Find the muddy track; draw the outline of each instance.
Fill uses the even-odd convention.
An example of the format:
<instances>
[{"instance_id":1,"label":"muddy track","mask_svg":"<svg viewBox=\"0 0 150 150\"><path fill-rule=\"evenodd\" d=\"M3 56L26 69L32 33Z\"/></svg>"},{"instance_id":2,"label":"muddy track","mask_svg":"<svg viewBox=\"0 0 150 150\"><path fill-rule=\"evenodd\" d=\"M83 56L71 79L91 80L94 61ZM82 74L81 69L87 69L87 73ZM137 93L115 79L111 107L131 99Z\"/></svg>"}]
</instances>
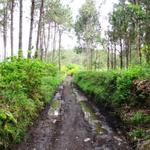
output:
<instances>
[{"instance_id":1,"label":"muddy track","mask_svg":"<svg viewBox=\"0 0 150 150\"><path fill-rule=\"evenodd\" d=\"M72 79L69 76L65 81L60 87L54 98L53 103L49 106L47 106L39 118L34 125L33 125L22 143L13 147L12 150L129 150L131 149L126 140L120 131L114 132L111 127L107 124L105 117L99 113L97 108L88 103L87 98L80 92L76 89L72 87L71 83Z\"/></svg>"}]
</instances>

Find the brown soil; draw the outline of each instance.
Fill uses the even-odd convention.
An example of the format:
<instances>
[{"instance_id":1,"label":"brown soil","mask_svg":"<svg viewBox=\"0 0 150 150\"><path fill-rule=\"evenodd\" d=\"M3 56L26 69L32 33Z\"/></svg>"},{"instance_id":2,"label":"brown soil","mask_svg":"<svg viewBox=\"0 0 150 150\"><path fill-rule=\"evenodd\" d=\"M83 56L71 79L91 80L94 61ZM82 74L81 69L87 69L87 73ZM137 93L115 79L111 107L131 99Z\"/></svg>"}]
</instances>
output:
<instances>
[{"instance_id":1,"label":"brown soil","mask_svg":"<svg viewBox=\"0 0 150 150\"><path fill-rule=\"evenodd\" d=\"M71 77L68 77L61 88L60 88L58 92L61 97L61 107L58 115L49 115L48 111L49 113L50 106L47 106L39 118L31 128L27 135L22 143L13 147L12 150L130 150L130 148L125 138L112 131L110 133L109 131L102 134L99 134L93 131L92 127L89 122L85 119L85 114L81 108L80 104L78 103L77 98L73 92L73 89L71 85Z\"/></svg>"}]
</instances>

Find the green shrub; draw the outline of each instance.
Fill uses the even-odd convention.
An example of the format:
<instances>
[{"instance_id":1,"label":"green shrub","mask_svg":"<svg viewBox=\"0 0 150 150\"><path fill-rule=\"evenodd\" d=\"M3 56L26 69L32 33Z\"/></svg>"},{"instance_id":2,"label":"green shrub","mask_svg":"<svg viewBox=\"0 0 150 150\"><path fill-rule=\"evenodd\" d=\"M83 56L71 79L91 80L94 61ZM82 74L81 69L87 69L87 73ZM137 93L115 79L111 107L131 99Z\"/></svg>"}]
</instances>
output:
<instances>
[{"instance_id":1,"label":"green shrub","mask_svg":"<svg viewBox=\"0 0 150 150\"><path fill-rule=\"evenodd\" d=\"M104 72L81 72L76 75L74 79L74 82L84 91L89 95L94 95L96 100L100 102L104 102L111 103L111 99L112 95L116 88L116 82L117 74L114 72L112 71L108 73Z\"/></svg>"},{"instance_id":2,"label":"green shrub","mask_svg":"<svg viewBox=\"0 0 150 150\"><path fill-rule=\"evenodd\" d=\"M79 66L75 64L68 64L67 66L63 66L62 71L68 75L72 75L76 74L79 70Z\"/></svg>"},{"instance_id":3,"label":"green shrub","mask_svg":"<svg viewBox=\"0 0 150 150\"><path fill-rule=\"evenodd\" d=\"M38 60L30 59L21 59L23 58L17 59L13 58L13 60L8 60L4 62L0 63L0 147L4 146L5 147L14 142L16 143L21 141L25 134L28 126L32 124L33 119L37 118L38 113L43 107L47 103L50 101L54 92L58 85L61 81L61 76L58 76L58 72L56 66L51 64L47 64Z\"/></svg>"},{"instance_id":4,"label":"green shrub","mask_svg":"<svg viewBox=\"0 0 150 150\"><path fill-rule=\"evenodd\" d=\"M149 123L150 121L150 116L148 115L146 115L141 112L135 112L131 118L131 122L136 125L143 124L144 126L145 123Z\"/></svg>"},{"instance_id":5,"label":"green shrub","mask_svg":"<svg viewBox=\"0 0 150 150\"><path fill-rule=\"evenodd\" d=\"M134 92L135 88L133 83L135 79L147 79L149 78L150 70L149 68L139 67L134 67L136 68L131 68L128 70L107 71L95 72L80 72L75 75L74 79L74 83L78 85L81 89L89 95L95 96L95 100L101 103L102 102L106 104L119 105L125 104L134 105L138 103L140 104L144 100L149 96L150 96L150 94L144 95L143 94L143 99L141 99L141 93L138 94Z\"/></svg>"},{"instance_id":6,"label":"green shrub","mask_svg":"<svg viewBox=\"0 0 150 150\"><path fill-rule=\"evenodd\" d=\"M135 129L128 134L135 139L140 138L138 139L142 138L146 139L150 137L149 136L146 132L145 130L141 129Z\"/></svg>"},{"instance_id":7,"label":"green shrub","mask_svg":"<svg viewBox=\"0 0 150 150\"><path fill-rule=\"evenodd\" d=\"M139 124L142 124L144 121L144 114L141 112L137 112L135 113L134 113L131 119L132 123L137 124L135 125Z\"/></svg>"}]
</instances>

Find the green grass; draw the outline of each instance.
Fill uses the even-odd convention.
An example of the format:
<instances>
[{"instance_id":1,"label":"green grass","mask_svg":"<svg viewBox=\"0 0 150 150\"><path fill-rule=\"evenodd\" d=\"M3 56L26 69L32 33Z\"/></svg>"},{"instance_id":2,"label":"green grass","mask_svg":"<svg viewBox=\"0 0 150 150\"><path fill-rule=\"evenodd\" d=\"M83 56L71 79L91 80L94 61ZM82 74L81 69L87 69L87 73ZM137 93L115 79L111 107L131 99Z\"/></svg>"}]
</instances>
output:
<instances>
[{"instance_id":1,"label":"green grass","mask_svg":"<svg viewBox=\"0 0 150 150\"><path fill-rule=\"evenodd\" d=\"M136 80L142 80L149 79L150 77L150 70L149 68L139 67L134 67L136 68L131 68L128 70L107 71L95 72L81 72L75 75L74 79L74 83L78 85L87 95L94 97L93 99L100 103L102 103L110 105L116 105L129 104L134 106L139 104L140 106L144 101L145 103L146 98L150 96L150 94L148 93L143 93L140 91L135 91L137 90L134 84L135 79Z\"/></svg>"}]
</instances>

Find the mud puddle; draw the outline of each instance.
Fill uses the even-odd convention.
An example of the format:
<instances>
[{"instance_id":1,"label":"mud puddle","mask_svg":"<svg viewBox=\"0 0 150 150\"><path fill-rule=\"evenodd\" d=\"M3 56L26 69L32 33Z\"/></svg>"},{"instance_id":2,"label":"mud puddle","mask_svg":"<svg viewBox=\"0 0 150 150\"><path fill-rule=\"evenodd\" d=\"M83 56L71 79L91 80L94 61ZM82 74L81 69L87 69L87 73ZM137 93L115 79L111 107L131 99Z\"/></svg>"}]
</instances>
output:
<instances>
[{"instance_id":1,"label":"mud puddle","mask_svg":"<svg viewBox=\"0 0 150 150\"><path fill-rule=\"evenodd\" d=\"M88 100L85 95L74 87L73 90L74 93L76 97L77 101L80 105L84 114L85 121L86 119L92 129L93 134L95 135L94 148L96 150L131 150L130 146L129 146L127 141L125 137L123 135L121 131L117 129L116 132L110 127L106 121L105 115L104 117L99 111L97 107L90 102Z\"/></svg>"}]
</instances>

